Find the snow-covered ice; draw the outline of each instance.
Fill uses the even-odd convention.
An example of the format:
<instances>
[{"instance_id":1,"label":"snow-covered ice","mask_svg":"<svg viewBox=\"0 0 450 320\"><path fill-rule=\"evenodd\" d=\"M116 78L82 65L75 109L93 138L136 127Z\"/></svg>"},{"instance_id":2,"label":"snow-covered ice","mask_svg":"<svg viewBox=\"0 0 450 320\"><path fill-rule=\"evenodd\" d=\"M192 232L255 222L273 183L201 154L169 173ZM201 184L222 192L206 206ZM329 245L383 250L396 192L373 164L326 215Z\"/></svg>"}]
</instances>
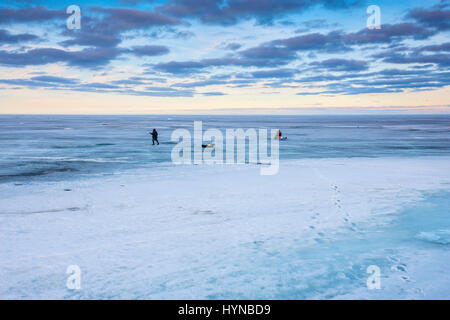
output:
<instances>
[{"instance_id":1,"label":"snow-covered ice","mask_svg":"<svg viewBox=\"0 0 450 320\"><path fill-rule=\"evenodd\" d=\"M272 176L260 176L258 165L220 165L174 166L129 170L116 174L69 181L38 181L27 184L0 183L0 298L55 299L145 299L250 298L284 299L313 298L450 298L450 276L445 265L450 261L448 211L448 207L433 207L436 225L421 229L415 218L401 219L407 209L427 201L429 195L443 194L444 200L450 189L450 157L419 157L415 158L347 158L290 160L281 162L279 174ZM366 286L366 267L375 264L382 269L382 289L369 291ZM81 290L73 291L66 287L68 265L78 265L81 270Z\"/></svg>"}]
</instances>

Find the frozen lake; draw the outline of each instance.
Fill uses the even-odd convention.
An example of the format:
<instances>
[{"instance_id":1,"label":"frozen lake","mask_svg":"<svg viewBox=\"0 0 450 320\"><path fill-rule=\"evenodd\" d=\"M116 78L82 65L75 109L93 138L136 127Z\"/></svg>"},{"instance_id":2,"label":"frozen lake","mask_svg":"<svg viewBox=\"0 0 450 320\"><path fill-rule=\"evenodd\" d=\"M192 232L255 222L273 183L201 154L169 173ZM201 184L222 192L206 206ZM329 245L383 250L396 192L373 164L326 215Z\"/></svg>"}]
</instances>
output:
<instances>
[{"instance_id":1,"label":"frozen lake","mask_svg":"<svg viewBox=\"0 0 450 320\"><path fill-rule=\"evenodd\" d=\"M246 122L242 127L279 126L289 137L295 152L282 145L279 174L261 177L258 165L173 165L164 157L172 145L163 141L170 129L160 129L162 148L151 149L146 131L136 139L136 133L148 129L148 119L125 130L122 117L120 126L98 125L97 120L62 123L51 118L16 129L3 127L1 137L3 146L0 191L0 298L9 299L348 299L356 298L371 299L450 299L450 274L447 267L450 260L450 160L447 122L441 120L434 126L426 119L397 124L364 124L370 128L357 135L351 118L342 118L327 132L323 118L310 129L301 118L297 138L294 133L294 124ZM77 265L81 271L81 290L70 290L66 285L69 265ZM367 268L372 265L380 268L381 286L379 290L369 290L366 285L368 277ZM13 120L26 124L26 119L18 117ZM226 121L221 118L220 128L226 128ZM349 157L341 156L348 149Z\"/></svg>"}]
</instances>

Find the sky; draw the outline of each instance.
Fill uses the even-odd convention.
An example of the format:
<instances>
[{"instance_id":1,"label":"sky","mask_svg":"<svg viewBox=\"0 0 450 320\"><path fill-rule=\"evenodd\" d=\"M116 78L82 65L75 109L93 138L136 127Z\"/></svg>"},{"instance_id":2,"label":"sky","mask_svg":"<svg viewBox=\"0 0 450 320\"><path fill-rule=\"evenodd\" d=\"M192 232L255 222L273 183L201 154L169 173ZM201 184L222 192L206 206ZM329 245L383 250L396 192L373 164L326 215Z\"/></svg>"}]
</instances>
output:
<instances>
[{"instance_id":1,"label":"sky","mask_svg":"<svg viewBox=\"0 0 450 320\"><path fill-rule=\"evenodd\" d=\"M0 0L0 114L305 114L376 113L450 113L450 0L419 1L389 0L178 0L54 1L24 0L20 1ZM368 29L367 21L371 15L366 10L371 4L380 8L380 29ZM72 14L65 11L73 4L81 9L79 29L68 28L67 21Z\"/></svg>"}]
</instances>

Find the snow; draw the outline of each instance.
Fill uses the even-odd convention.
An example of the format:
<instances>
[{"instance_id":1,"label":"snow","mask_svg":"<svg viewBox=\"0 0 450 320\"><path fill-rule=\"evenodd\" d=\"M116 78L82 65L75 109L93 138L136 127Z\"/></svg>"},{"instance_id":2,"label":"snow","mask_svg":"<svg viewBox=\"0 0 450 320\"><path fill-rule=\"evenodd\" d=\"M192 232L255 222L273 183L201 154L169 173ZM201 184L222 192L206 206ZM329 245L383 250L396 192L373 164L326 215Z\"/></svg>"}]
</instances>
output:
<instances>
[{"instance_id":1,"label":"snow","mask_svg":"<svg viewBox=\"0 0 450 320\"><path fill-rule=\"evenodd\" d=\"M93 178L59 182L39 182L21 185L0 184L0 299L54 299L131 299L304 298L331 298L430 297L450 298L449 279L436 276L450 256L448 247L426 250L419 247L402 255L382 253L365 239L365 230L377 231L390 223L402 209L424 199L424 193L450 190L450 157L422 157L418 158L369 158L309 159L281 162L279 173L273 176L260 176L259 165L198 165L134 170ZM389 274L397 274L398 260L407 261L408 278L418 278L412 287L385 274L383 281L391 291L369 291L365 286L367 260L375 258L393 268ZM81 290L73 291L66 287L68 265L78 265L82 271ZM448 233L439 233L436 240L426 233L416 236L437 241L441 247L443 238L448 239ZM435 261L434 268L428 268L423 261ZM435 281L437 286L430 288L430 281ZM379 257L385 257L391 262L381 261Z\"/></svg>"}]
</instances>

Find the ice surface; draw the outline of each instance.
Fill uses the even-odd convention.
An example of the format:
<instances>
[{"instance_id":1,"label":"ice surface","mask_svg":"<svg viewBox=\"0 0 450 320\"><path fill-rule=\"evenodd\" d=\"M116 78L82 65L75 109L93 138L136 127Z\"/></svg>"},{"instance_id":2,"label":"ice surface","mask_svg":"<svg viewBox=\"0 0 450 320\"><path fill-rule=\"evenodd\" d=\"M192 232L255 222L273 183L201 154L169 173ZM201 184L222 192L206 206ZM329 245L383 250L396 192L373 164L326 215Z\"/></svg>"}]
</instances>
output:
<instances>
[{"instance_id":1,"label":"ice surface","mask_svg":"<svg viewBox=\"0 0 450 320\"><path fill-rule=\"evenodd\" d=\"M430 232L420 232L417 236L417 238L422 240L440 244L450 244L450 230L436 230L438 231Z\"/></svg>"},{"instance_id":2,"label":"ice surface","mask_svg":"<svg viewBox=\"0 0 450 320\"><path fill-rule=\"evenodd\" d=\"M20 185L0 184L0 298L108 299L113 298L152 299L285 298L450 298L450 281L446 265L450 260L448 233L441 232L450 226L438 225L425 229L417 224L408 229L417 220L398 221L398 216L407 208L427 199L428 194L450 191L450 157L424 157L420 158L344 158L283 161L276 176L260 176L258 165L211 165L158 167L153 170L139 169L77 181L41 182ZM82 290L72 291L66 288L66 270L69 265L78 265L82 272ZM383 278L382 290L366 289L367 265L380 265ZM435 214L445 215L450 213L437 210Z\"/></svg>"}]
</instances>

